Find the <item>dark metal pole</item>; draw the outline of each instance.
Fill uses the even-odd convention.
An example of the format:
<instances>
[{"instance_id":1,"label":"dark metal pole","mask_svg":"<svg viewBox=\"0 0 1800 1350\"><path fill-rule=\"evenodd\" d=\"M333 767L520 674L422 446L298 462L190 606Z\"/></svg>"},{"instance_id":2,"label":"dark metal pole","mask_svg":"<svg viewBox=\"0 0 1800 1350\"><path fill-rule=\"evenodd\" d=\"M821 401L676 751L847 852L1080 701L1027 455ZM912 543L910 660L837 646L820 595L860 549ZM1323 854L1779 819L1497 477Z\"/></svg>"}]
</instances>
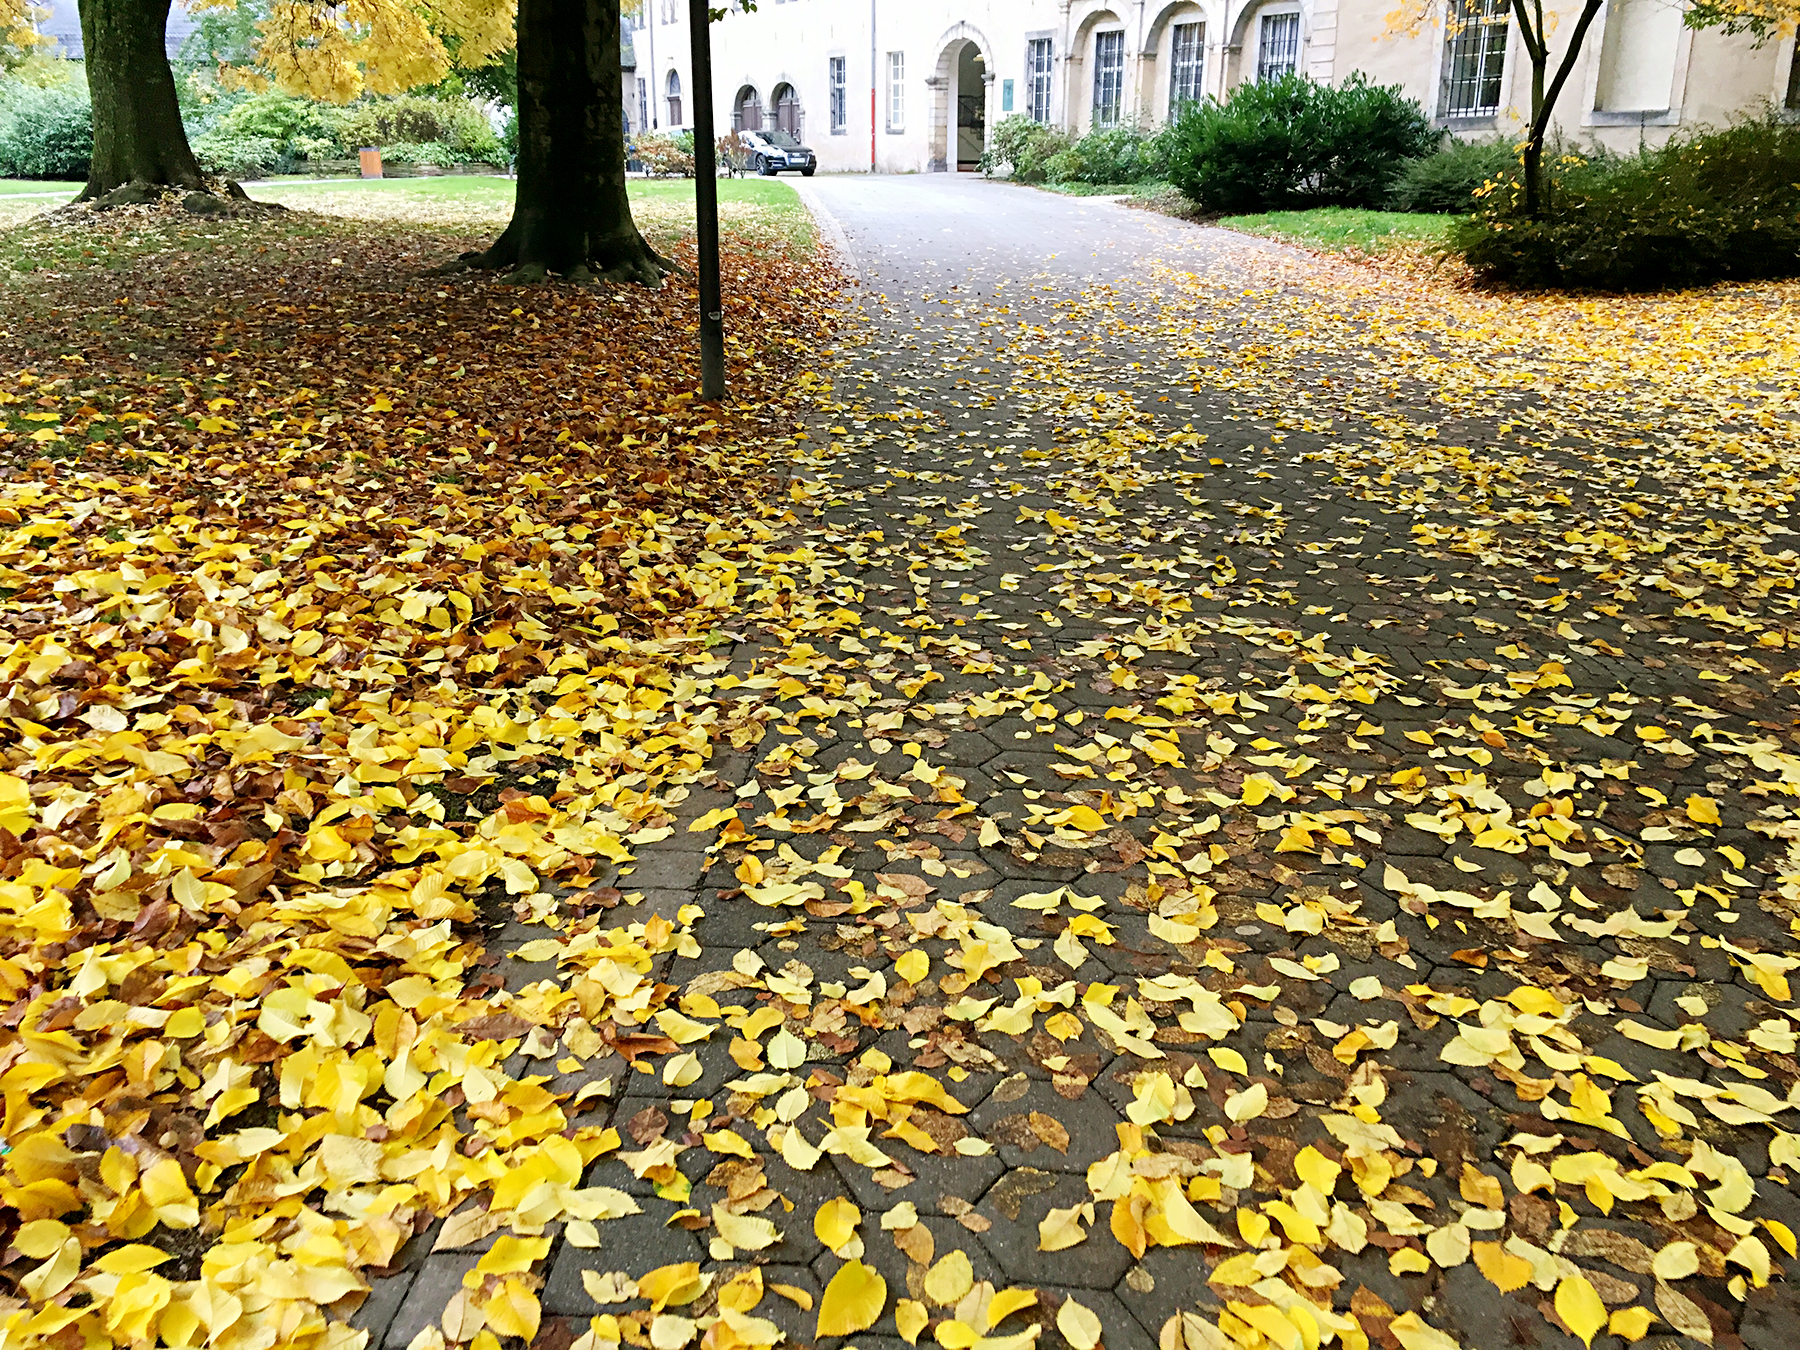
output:
<instances>
[{"instance_id":1,"label":"dark metal pole","mask_svg":"<svg viewBox=\"0 0 1800 1350\"><path fill-rule=\"evenodd\" d=\"M693 131L696 180L697 243L700 311L701 397L707 401L719 401L725 397L725 353L720 277L716 157L710 41L709 0L690 0L691 58L695 118Z\"/></svg>"}]
</instances>

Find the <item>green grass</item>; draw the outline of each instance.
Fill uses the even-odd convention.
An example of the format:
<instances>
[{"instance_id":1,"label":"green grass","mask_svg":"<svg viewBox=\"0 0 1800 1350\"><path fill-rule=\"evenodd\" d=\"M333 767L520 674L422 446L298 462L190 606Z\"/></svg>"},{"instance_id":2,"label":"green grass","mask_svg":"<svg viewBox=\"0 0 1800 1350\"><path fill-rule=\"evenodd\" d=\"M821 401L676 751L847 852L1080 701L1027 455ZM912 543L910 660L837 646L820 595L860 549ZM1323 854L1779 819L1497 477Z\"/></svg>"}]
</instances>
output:
<instances>
[{"instance_id":1,"label":"green grass","mask_svg":"<svg viewBox=\"0 0 1800 1350\"><path fill-rule=\"evenodd\" d=\"M1169 189L1167 180L1147 180L1142 182L1119 184L1093 184L1078 182L1038 184L1045 190L1069 196L1114 196L1138 198L1153 197Z\"/></svg>"},{"instance_id":2,"label":"green grass","mask_svg":"<svg viewBox=\"0 0 1800 1350\"><path fill-rule=\"evenodd\" d=\"M1321 208L1312 210L1221 217L1215 223L1222 227L1331 252L1357 251L1370 254L1379 253L1396 243L1409 242L1442 243L1455 216L1391 212L1346 208Z\"/></svg>"},{"instance_id":3,"label":"green grass","mask_svg":"<svg viewBox=\"0 0 1800 1350\"><path fill-rule=\"evenodd\" d=\"M82 184L74 182L53 180L0 179L0 197L16 195L65 195L72 196L81 190Z\"/></svg>"},{"instance_id":4,"label":"green grass","mask_svg":"<svg viewBox=\"0 0 1800 1350\"><path fill-rule=\"evenodd\" d=\"M8 282L35 273L127 266L136 258L174 248L196 254L230 256L266 243L317 234L321 216L341 216L378 230L413 229L444 233L443 248L460 248L498 233L510 215L516 182L505 177L448 175L407 179L299 179L253 186L251 197L292 207L295 213L247 222L223 222L180 215L143 217L110 213L97 218L91 231L34 225L31 218L60 204L59 196L80 190L76 184L28 184L38 191L53 190L57 195L31 196L22 182L11 192L0 191L0 299ZM774 180L751 178L719 181L721 228L728 243L751 250L811 249L817 240L814 222L791 185ZM635 219L653 246L668 254L693 233L693 180L632 180L627 184Z\"/></svg>"}]
</instances>

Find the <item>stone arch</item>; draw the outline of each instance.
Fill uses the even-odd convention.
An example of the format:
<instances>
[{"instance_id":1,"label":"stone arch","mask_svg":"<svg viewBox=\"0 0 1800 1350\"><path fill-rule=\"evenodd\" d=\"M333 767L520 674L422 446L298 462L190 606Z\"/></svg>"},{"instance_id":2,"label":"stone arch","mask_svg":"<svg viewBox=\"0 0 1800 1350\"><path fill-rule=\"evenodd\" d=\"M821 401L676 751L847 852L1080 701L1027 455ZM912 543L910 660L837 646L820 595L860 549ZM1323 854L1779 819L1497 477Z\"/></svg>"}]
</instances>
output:
<instances>
[{"instance_id":1,"label":"stone arch","mask_svg":"<svg viewBox=\"0 0 1800 1350\"><path fill-rule=\"evenodd\" d=\"M1265 11L1283 0L1246 0L1229 26L1228 45L1221 50L1225 60L1225 79L1220 88L1221 94L1246 79L1254 79L1254 68L1245 65L1245 49L1253 22ZM1312 35L1312 8L1310 0L1299 0L1301 69L1304 69L1304 56Z\"/></svg>"},{"instance_id":2,"label":"stone arch","mask_svg":"<svg viewBox=\"0 0 1800 1350\"><path fill-rule=\"evenodd\" d=\"M771 127L783 130L798 138L803 136L803 110L798 90L791 82L784 80L775 85L771 91L768 111Z\"/></svg>"},{"instance_id":3,"label":"stone arch","mask_svg":"<svg viewBox=\"0 0 1800 1350\"><path fill-rule=\"evenodd\" d=\"M1139 58L1138 79L1139 107L1148 110L1152 121L1161 121L1168 107L1169 75L1168 60L1173 58L1173 50L1166 51L1168 35L1176 23L1199 22L1204 25L1202 41L1215 40L1212 7L1203 0L1168 0L1154 15L1146 26ZM1214 72L1204 69L1202 86L1203 90L1211 83Z\"/></svg>"},{"instance_id":4,"label":"stone arch","mask_svg":"<svg viewBox=\"0 0 1800 1350\"><path fill-rule=\"evenodd\" d=\"M734 95L732 106L732 126L734 130L749 131L761 131L763 124L763 107L760 93L754 84L744 83Z\"/></svg>"},{"instance_id":5,"label":"stone arch","mask_svg":"<svg viewBox=\"0 0 1800 1350\"><path fill-rule=\"evenodd\" d=\"M1095 4L1072 28L1070 46L1065 58L1064 121L1069 130L1079 135L1086 131L1092 118L1093 92L1092 64L1089 58L1095 30L1103 25L1115 25L1128 30L1121 3L1116 10L1110 2ZM1129 97L1131 81L1128 74L1122 116L1128 116L1134 101Z\"/></svg>"},{"instance_id":6,"label":"stone arch","mask_svg":"<svg viewBox=\"0 0 1800 1350\"><path fill-rule=\"evenodd\" d=\"M962 166L972 167L985 145L986 125L991 121L995 65L992 45L980 29L964 21L947 28L937 42L938 55L926 83L931 95L929 130L929 171L955 171Z\"/></svg>"}]
</instances>

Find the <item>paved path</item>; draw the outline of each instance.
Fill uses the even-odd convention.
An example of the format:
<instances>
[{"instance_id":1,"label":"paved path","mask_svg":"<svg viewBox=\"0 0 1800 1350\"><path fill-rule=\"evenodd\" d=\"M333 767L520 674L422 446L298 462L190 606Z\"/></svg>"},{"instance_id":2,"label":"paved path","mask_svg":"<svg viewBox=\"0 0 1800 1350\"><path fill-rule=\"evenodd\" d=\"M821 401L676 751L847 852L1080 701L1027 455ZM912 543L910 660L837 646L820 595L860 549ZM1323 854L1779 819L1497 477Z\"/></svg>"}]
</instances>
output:
<instances>
[{"instance_id":1,"label":"paved path","mask_svg":"<svg viewBox=\"0 0 1800 1350\"><path fill-rule=\"evenodd\" d=\"M975 180L817 178L807 191L839 224L862 280L859 322L814 373L832 382L796 452L794 515L775 527L761 572L766 625L745 635L732 666L767 703L768 731L687 814L735 803L745 846L683 831L618 882L663 912L699 903L698 949L663 976L738 1025L695 1046L702 1076L680 1089L620 1067L614 1123L673 1170L643 1174L604 1158L588 1180L628 1191L644 1212L600 1224L599 1251L561 1244L551 1256L545 1311L574 1319L631 1309L590 1276L691 1260L721 1272L755 1260L772 1295L757 1308L800 1344L816 1341L814 1303L855 1252L886 1280L884 1312L855 1345L892 1348L916 1299L947 1346L992 1333L1083 1345L1086 1308L1112 1350L1185 1345L1427 1345L1572 1347L1582 1281L1612 1313L1639 1306L1694 1333L1669 1344L1793 1345L1796 1309L1780 1284L1746 1293L1723 1258L1763 1218L1800 1228L1761 1119L1792 1082L1792 1027L1740 970L1751 951L1788 952L1780 841L1749 829L1735 783L1789 773L1787 649L1728 641L1718 619L1596 546L1586 567L1562 554L1572 522L1661 514L1671 532L1698 531L1653 461L1583 443L1515 451L1530 400L1463 398L1381 368L1329 324L1377 318L1295 305L1298 254L1119 207ZM468 1249L433 1255L392 1321L370 1314L390 1350L405 1346L475 1260ZM733 1209L773 1219L781 1238L756 1253L717 1246ZM814 1217L846 1199L861 1211L860 1239L829 1251ZM1037 1303L988 1327L982 1285L1037 1291ZM1694 1241L1698 1273L1660 1281L1649 1258L1672 1241ZM1512 478L1497 495L1457 444L1488 447ZM1427 316L1394 324L1422 369L1432 342ZM728 1125L754 1158L723 1151Z\"/></svg>"}]
</instances>

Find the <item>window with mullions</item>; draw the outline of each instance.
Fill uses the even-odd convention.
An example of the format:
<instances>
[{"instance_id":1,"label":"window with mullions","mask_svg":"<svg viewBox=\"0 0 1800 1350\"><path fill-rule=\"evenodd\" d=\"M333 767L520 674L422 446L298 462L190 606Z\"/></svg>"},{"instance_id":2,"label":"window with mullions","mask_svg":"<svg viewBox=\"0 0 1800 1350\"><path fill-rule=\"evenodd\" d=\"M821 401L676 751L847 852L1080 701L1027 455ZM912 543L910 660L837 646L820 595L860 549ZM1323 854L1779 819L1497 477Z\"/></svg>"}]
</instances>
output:
<instances>
[{"instance_id":1,"label":"window with mullions","mask_svg":"<svg viewBox=\"0 0 1800 1350\"><path fill-rule=\"evenodd\" d=\"M1051 118L1051 103L1053 63L1051 38L1029 40L1027 55L1027 113L1033 122L1048 124Z\"/></svg>"},{"instance_id":2,"label":"window with mullions","mask_svg":"<svg viewBox=\"0 0 1800 1350\"><path fill-rule=\"evenodd\" d=\"M1204 23L1179 23L1172 28L1169 107L1169 117L1176 117L1184 104L1199 101L1202 96L1202 85L1204 54Z\"/></svg>"},{"instance_id":3,"label":"window with mullions","mask_svg":"<svg viewBox=\"0 0 1800 1350\"><path fill-rule=\"evenodd\" d=\"M1501 102L1504 62L1509 33L1510 6L1507 0L1449 0L1440 101L1441 115L1448 117L1474 117L1497 113Z\"/></svg>"},{"instance_id":4,"label":"window with mullions","mask_svg":"<svg viewBox=\"0 0 1800 1350\"><path fill-rule=\"evenodd\" d=\"M1122 113L1125 35L1123 31L1097 32L1094 37L1094 52L1095 56L1092 119L1096 126L1112 126L1119 122Z\"/></svg>"},{"instance_id":5,"label":"window with mullions","mask_svg":"<svg viewBox=\"0 0 1800 1350\"><path fill-rule=\"evenodd\" d=\"M1297 69L1301 34L1300 16L1297 12L1262 16L1259 33L1257 78L1259 82L1275 79L1294 73Z\"/></svg>"},{"instance_id":6,"label":"window with mullions","mask_svg":"<svg viewBox=\"0 0 1800 1350\"><path fill-rule=\"evenodd\" d=\"M828 58L830 98L830 130L832 134L843 134L847 128L847 84L846 57L837 56Z\"/></svg>"}]
</instances>

